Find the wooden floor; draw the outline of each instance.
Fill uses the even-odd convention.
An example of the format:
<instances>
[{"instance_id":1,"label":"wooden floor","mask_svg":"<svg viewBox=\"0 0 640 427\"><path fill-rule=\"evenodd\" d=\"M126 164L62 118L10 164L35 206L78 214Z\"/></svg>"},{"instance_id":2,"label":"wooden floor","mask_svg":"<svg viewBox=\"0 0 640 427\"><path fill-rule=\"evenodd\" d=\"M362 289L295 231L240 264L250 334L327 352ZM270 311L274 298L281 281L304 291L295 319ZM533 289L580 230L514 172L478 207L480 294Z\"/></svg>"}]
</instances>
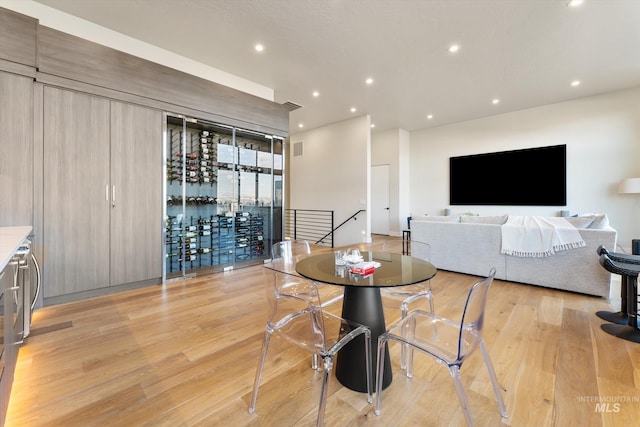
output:
<instances>
[{"instance_id":1,"label":"wooden floor","mask_svg":"<svg viewBox=\"0 0 640 427\"><path fill-rule=\"evenodd\" d=\"M6 426L291 426L314 425L322 375L310 369L309 356L274 338L264 373L255 415L247 411L264 330L264 310L263 267L257 266L82 301L43 308L33 314L32 333L20 351L6 422ZM479 352L462 366L462 376L474 418L479 426L637 426L640 419L640 346L609 336L600 329L601 321L594 313L612 306L604 299L496 280L490 289L485 337L503 392L509 416L502 420ZM326 426L378 425L383 426L464 426L464 419L447 369L417 354L414 379L407 379L399 369L399 347L390 345L394 380L383 393L382 415L376 416L364 395L344 388L332 378L326 414ZM476 277L440 271L432 281L436 313L458 317L466 294ZM398 310L387 309L387 323L399 318Z\"/></svg>"}]
</instances>

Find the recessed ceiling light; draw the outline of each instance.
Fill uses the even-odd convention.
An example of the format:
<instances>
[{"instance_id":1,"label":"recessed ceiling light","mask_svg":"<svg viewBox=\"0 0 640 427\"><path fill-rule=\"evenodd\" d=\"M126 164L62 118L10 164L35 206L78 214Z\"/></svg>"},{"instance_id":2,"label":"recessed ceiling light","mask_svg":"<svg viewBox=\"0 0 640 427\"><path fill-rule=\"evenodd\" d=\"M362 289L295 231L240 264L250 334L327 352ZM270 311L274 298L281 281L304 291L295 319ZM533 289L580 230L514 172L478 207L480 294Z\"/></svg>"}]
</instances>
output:
<instances>
[{"instance_id":1,"label":"recessed ceiling light","mask_svg":"<svg viewBox=\"0 0 640 427\"><path fill-rule=\"evenodd\" d=\"M575 87L580 85L582 83L578 80L575 80L571 82L571 86Z\"/></svg>"},{"instance_id":2,"label":"recessed ceiling light","mask_svg":"<svg viewBox=\"0 0 640 427\"><path fill-rule=\"evenodd\" d=\"M497 99L493 99L492 101L492 105L493 104L495 105L500 103L500 100L496 98Z\"/></svg>"},{"instance_id":3,"label":"recessed ceiling light","mask_svg":"<svg viewBox=\"0 0 640 427\"><path fill-rule=\"evenodd\" d=\"M373 78L370 77L366 79L365 82L368 85L372 85L374 81Z\"/></svg>"},{"instance_id":4,"label":"recessed ceiling light","mask_svg":"<svg viewBox=\"0 0 640 427\"><path fill-rule=\"evenodd\" d=\"M317 97L319 96L319 92L317 91L315 91L312 93L313 97Z\"/></svg>"},{"instance_id":5,"label":"recessed ceiling light","mask_svg":"<svg viewBox=\"0 0 640 427\"><path fill-rule=\"evenodd\" d=\"M255 45L255 50L258 52L262 52L264 51L264 47L263 45L258 43L258 44Z\"/></svg>"},{"instance_id":6,"label":"recessed ceiling light","mask_svg":"<svg viewBox=\"0 0 640 427\"><path fill-rule=\"evenodd\" d=\"M569 0L567 4L568 7L577 7L583 4L583 0Z\"/></svg>"},{"instance_id":7,"label":"recessed ceiling light","mask_svg":"<svg viewBox=\"0 0 640 427\"><path fill-rule=\"evenodd\" d=\"M354 113L358 110L354 107L351 107L350 110L350 112Z\"/></svg>"},{"instance_id":8,"label":"recessed ceiling light","mask_svg":"<svg viewBox=\"0 0 640 427\"><path fill-rule=\"evenodd\" d=\"M304 124L303 123L299 123L298 126L299 128L303 128L304 126Z\"/></svg>"},{"instance_id":9,"label":"recessed ceiling light","mask_svg":"<svg viewBox=\"0 0 640 427\"><path fill-rule=\"evenodd\" d=\"M457 53L460 49L460 45L458 44L452 44L448 49L449 52L452 53Z\"/></svg>"},{"instance_id":10,"label":"recessed ceiling light","mask_svg":"<svg viewBox=\"0 0 640 427\"><path fill-rule=\"evenodd\" d=\"M431 114L427 115L427 119L431 120L432 118L433 120L433 116L434 115Z\"/></svg>"},{"instance_id":11,"label":"recessed ceiling light","mask_svg":"<svg viewBox=\"0 0 640 427\"><path fill-rule=\"evenodd\" d=\"M370 126L371 128L375 128L375 124L373 122Z\"/></svg>"}]
</instances>

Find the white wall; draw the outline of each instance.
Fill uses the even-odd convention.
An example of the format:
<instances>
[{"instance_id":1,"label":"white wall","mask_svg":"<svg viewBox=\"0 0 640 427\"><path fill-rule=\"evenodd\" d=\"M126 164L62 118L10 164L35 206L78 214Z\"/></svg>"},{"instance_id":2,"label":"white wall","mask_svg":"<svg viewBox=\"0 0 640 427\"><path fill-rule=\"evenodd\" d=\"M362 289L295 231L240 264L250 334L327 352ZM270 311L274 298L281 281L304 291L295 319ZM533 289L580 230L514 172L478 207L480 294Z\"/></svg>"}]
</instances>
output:
<instances>
[{"instance_id":1,"label":"white wall","mask_svg":"<svg viewBox=\"0 0 640 427\"><path fill-rule=\"evenodd\" d=\"M410 133L403 129L393 129L371 135L372 153L371 166L389 165L389 190L390 214L389 235L400 236L402 230L408 228L406 219L410 214L410 173L409 169L410 139Z\"/></svg>"},{"instance_id":2,"label":"white wall","mask_svg":"<svg viewBox=\"0 0 640 427\"><path fill-rule=\"evenodd\" d=\"M353 243L370 241L370 171L371 157L370 118L369 115L336 123L305 132L295 133L290 136L289 165L288 177L290 190L290 204L287 208L296 209L335 210L335 227L360 209L367 210L366 214L360 214L358 220L349 222L335 234L334 246L345 246ZM293 156L293 146L299 142L303 142L303 156Z\"/></svg>"},{"instance_id":3,"label":"white wall","mask_svg":"<svg viewBox=\"0 0 640 427\"><path fill-rule=\"evenodd\" d=\"M411 196L410 209L413 214L442 215L443 209L449 207L448 174L449 157L454 156L563 144L567 144L567 207L477 206L451 206L453 214L468 211L483 214L511 214L557 216L560 209L568 209L572 213L607 213L612 226L618 230L618 244L630 252L631 239L640 239L640 195L622 195L617 193L617 183L624 178L640 176L640 88L566 102L445 126L411 132ZM553 173L553 171L544 171L541 166L532 165L531 173ZM474 171L469 171L472 180Z\"/></svg>"}]
</instances>

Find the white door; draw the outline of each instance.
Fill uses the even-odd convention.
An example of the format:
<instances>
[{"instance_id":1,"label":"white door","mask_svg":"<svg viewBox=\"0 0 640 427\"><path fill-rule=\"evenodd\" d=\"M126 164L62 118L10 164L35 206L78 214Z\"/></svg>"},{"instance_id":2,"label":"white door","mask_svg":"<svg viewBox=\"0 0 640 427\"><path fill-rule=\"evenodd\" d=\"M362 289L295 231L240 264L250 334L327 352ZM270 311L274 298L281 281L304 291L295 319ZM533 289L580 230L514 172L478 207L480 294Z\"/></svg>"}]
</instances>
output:
<instances>
[{"instance_id":1,"label":"white door","mask_svg":"<svg viewBox=\"0 0 640 427\"><path fill-rule=\"evenodd\" d=\"M371 229L373 234L389 235L389 229L390 209L389 202L389 165L380 165L378 166L372 166L371 175L372 212L371 217Z\"/></svg>"}]
</instances>

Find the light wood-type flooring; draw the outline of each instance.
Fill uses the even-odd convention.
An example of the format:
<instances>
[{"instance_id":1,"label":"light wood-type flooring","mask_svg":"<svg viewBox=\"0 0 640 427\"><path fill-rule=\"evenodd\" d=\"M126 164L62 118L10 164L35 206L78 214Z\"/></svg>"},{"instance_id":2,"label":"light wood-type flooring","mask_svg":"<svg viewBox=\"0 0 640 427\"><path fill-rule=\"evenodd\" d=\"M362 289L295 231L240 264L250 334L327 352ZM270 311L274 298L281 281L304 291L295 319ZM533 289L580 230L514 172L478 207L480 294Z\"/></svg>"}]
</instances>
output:
<instances>
[{"instance_id":1,"label":"light wood-type flooring","mask_svg":"<svg viewBox=\"0 0 640 427\"><path fill-rule=\"evenodd\" d=\"M13 388L5 425L13 427L46 426L312 426L315 421L322 375L310 368L310 357L277 338L273 338L254 415L247 413L265 325L263 266L254 266L81 301L42 308L33 314L32 333L20 350ZM502 419L479 351L463 364L462 376L473 416L478 426L631 426L640 424L640 345L609 336L599 328L603 322L594 314L597 310L617 308L617 301L496 280L489 291L485 336L510 417ZM368 404L364 395L345 388L332 377L326 413L326 426L462 426L465 422L447 368L416 353L414 378L408 379L399 368L399 346L390 343L394 380L383 392L382 414L376 417L373 404ZM440 270L432 282L436 313L458 318L469 286L479 278ZM386 309L387 324L399 318L399 310ZM374 248L383 238L376 236Z\"/></svg>"}]
</instances>

